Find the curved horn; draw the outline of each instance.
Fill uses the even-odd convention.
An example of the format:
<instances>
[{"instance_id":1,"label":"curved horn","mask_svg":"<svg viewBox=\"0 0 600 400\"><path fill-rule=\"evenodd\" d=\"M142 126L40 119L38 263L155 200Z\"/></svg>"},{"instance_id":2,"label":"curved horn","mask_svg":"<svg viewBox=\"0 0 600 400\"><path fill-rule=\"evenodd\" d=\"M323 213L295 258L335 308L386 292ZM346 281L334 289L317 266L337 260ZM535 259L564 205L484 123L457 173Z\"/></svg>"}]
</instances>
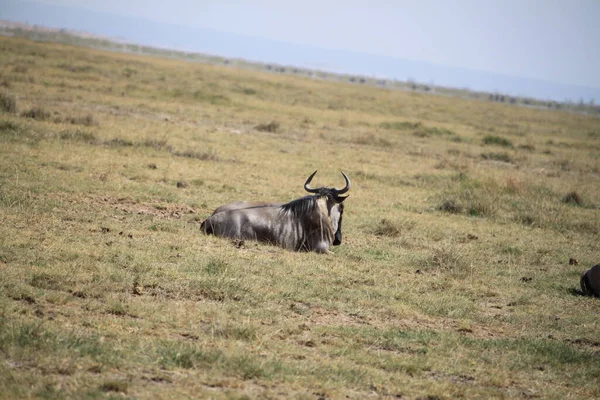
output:
<instances>
[{"instance_id":1,"label":"curved horn","mask_svg":"<svg viewBox=\"0 0 600 400\"><path fill-rule=\"evenodd\" d=\"M350 180L346 174L342 171L341 172L345 180L346 185L345 186L344 188L340 189L336 189L338 195L346 193L349 189L350 191L351 184Z\"/></svg>"},{"instance_id":2,"label":"curved horn","mask_svg":"<svg viewBox=\"0 0 600 400\"><path fill-rule=\"evenodd\" d=\"M312 179L317 172L317 170L315 170L308 178L305 183L304 186L305 190L310 193L316 193L320 190L318 189L312 189L308 186L310 183Z\"/></svg>"}]
</instances>

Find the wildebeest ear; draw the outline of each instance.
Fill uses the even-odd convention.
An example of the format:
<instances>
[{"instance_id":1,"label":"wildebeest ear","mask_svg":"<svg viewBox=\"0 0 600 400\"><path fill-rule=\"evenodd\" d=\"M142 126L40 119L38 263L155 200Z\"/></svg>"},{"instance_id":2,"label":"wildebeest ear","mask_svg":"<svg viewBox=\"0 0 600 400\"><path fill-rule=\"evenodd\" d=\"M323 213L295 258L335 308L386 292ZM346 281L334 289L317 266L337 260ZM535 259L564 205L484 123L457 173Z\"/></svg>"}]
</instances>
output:
<instances>
[{"instance_id":1,"label":"wildebeest ear","mask_svg":"<svg viewBox=\"0 0 600 400\"><path fill-rule=\"evenodd\" d=\"M345 196L336 196L336 202L338 203L342 203L345 199L349 197L349 195Z\"/></svg>"}]
</instances>

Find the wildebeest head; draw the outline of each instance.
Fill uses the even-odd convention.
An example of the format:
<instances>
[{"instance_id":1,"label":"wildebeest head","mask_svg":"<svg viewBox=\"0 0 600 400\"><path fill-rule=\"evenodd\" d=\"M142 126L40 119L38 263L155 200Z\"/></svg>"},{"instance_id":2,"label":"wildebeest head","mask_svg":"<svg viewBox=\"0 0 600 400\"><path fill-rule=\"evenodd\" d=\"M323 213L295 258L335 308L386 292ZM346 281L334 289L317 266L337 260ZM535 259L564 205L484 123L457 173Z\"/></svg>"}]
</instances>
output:
<instances>
[{"instance_id":1,"label":"wildebeest head","mask_svg":"<svg viewBox=\"0 0 600 400\"><path fill-rule=\"evenodd\" d=\"M312 188L309 186L313 178L316 175L317 171L316 169L307 179L304 185L305 190L310 193L313 193L315 198L323 198L326 200L327 212L331 220L332 227L335 234L332 244L336 246L341 244L342 240L342 222L344 207L343 201L349 196L341 196L350 190L351 183L347 175L342 170L341 172L345 180L345 186L341 189L324 187L316 188Z\"/></svg>"}]
</instances>

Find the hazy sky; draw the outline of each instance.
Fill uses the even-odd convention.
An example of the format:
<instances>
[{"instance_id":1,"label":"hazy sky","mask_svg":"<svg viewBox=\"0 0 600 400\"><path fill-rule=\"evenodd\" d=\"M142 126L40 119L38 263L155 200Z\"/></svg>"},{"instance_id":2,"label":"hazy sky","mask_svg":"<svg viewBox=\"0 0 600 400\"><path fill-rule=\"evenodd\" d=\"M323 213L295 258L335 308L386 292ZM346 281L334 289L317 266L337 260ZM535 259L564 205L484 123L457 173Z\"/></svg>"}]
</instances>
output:
<instances>
[{"instance_id":1,"label":"hazy sky","mask_svg":"<svg viewBox=\"0 0 600 400\"><path fill-rule=\"evenodd\" d=\"M380 0L356 1L304 0L300 1L234 0L211 1L157 0L42 0L48 4L68 5L165 22L311 45L329 49L345 49L439 64L526 77L533 77L561 83L600 87L600 0L454 0L386 1Z\"/></svg>"}]
</instances>

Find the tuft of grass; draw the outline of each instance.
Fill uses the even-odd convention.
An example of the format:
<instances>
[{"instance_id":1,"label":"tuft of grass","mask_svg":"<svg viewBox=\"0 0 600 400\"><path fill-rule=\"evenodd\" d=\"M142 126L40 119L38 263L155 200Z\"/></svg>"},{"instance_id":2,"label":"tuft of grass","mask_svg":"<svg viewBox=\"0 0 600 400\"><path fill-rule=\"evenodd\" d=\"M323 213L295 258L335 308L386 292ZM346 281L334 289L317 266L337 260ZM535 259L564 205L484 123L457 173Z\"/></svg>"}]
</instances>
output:
<instances>
[{"instance_id":1,"label":"tuft of grass","mask_svg":"<svg viewBox=\"0 0 600 400\"><path fill-rule=\"evenodd\" d=\"M280 128L280 123L276 121L271 121L271 122L264 124L260 124L255 126L254 129L265 132L275 133L279 132Z\"/></svg>"},{"instance_id":2,"label":"tuft of grass","mask_svg":"<svg viewBox=\"0 0 600 400\"><path fill-rule=\"evenodd\" d=\"M3 92L0 92L0 110L7 113L11 113L16 114L18 111L17 100L15 95Z\"/></svg>"},{"instance_id":3,"label":"tuft of grass","mask_svg":"<svg viewBox=\"0 0 600 400\"><path fill-rule=\"evenodd\" d=\"M78 129L73 130L64 130L59 133L59 138L63 140L78 142L83 142L93 144L99 143L97 136L93 133Z\"/></svg>"},{"instance_id":4,"label":"tuft of grass","mask_svg":"<svg viewBox=\"0 0 600 400\"><path fill-rule=\"evenodd\" d=\"M456 138L458 137L454 131L445 128L431 127L420 126L420 127L416 129L413 133L415 136L424 138L434 136L447 136L451 138Z\"/></svg>"},{"instance_id":5,"label":"tuft of grass","mask_svg":"<svg viewBox=\"0 0 600 400\"><path fill-rule=\"evenodd\" d=\"M108 305L106 312L113 315L120 316L124 316L128 315L128 308L123 302L119 301L115 301Z\"/></svg>"},{"instance_id":6,"label":"tuft of grass","mask_svg":"<svg viewBox=\"0 0 600 400\"><path fill-rule=\"evenodd\" d=\"M467 266L463 252L457 245L453 244L437 245L431 250L431 254L424 267L434 270L440 270L456 272L463 272L466 270Z\"/></svg>"},{"instance_id":7,"label":"tuft of grass","mask_svg":"<svg viewBox=\"0 0 600 400\"><path fill-rule=\"evenodd\" d=\"M572 191L568 193L561 199L562 203L579 206L583 206L584 202L582 196L578 193L576 191Z\"/></svg>"},{"instance_id":8,"label":"tuft of grass","mask_svg":"<svg viewBox=\"0 0 600 400\"><path fill-rule=\"evenodd\" d=\"M174 367L187 369L200 368L207 368L217 364L224 356L221 351L199 349L198 347L190 344L179 342L173 342L161 341L156 350L158 357L158 362L161 367L170 369Z\"/></svg>"},{"instance_id":9,"label":"tuft of grass","mask_svg":"<svg viewBox=\"0 0 600 400\"><path fill-rule=\"evenodd\" d=\"M9 134L13 135L22 131L23 129L21 125L13 121L7 120L1 120L0 123L0 135Z\"/></svg>"},{"instance_id":10,"label":"tuft of grass","mask_svg":"<svg viewBox=\"0 0 600 400\"><path fill-rule=\"evenodd\" d=\"M204 91L197 90L193 94L194 99L202 102L206 102L210 103L214 105L227 105L231 100L226 96L218 94L208 93Z\"/></svg>"},{"instance_id":11,"label":"tuft of grass","mask_svg":"<svg viewBox=\"0 0 600 400\"><path fill-rule=\"evenodd\" d=\"M212 275L218 275L222 274L226 271L228 266L226 262L216 259L212 259L214 260L210 260L204 267L204 270L207 274Z\"/></svg>"},{"instance_id":12,"label":"tuft of grass","mask_svg":"<svg viewBox=\"0 0 600 400\"><path fill-rule=\"evenodd\" d=\"M514 163L514 161L511 156L507 153L503 152L502 153L494 152L490 152L488 153L482 153L481 156L484 160L498 161L506 163Z\"/></svg>"},{"instance_id":13,"label":"tuft of grass","mask_svg":"<svg viewBox=\"0 0 600 400\"><path fill-rule=\"evenodd\" d=\"M532 144L522 144L517 147L520 149L525 150L531 152L533 152L535 150L535 146Z\"/></svg>"},{"instance_id":14,"label":"tuft of grass","mask_svg":"<svg viewBox=\"0 0 600 400\"><path fill-rule=\"evenodd\" d=\"M113 392L126 394L128 389L128 384L126 381L116 380L108 380L110 381L106 381L100 385L99 389L104 392Z\"/></svg>"},{"instance_id":15,"label":"tuft of grass","mask_svg":"<svg viewBox=\"0 0 600 400\"><path fill-rule=\"evenodd\" d=\"M174 155L187 158L191 158L206 161L221 161L221 158L217 155L215 151L211 149L207 151L194 151L190 150L180 151L175 151L171 153Z\"/></svg>"},{"instance_id":16,"label":"tuft of grass","mask_svg":"<svg viewBox=\"0 0 600 400\"><path fill-rule=\"evenodd\" d=\"M39 106L35 107L21 113L21 116L25 118L29 118L41 121L48 120L51 118L51 113Z\"/></svg>"},{"instance_id":17,"label":"tuft of grass","mask_svg":"<svg viewBox=\"0 0 600 400\"><path fill-rule=\"evenodd\" d=\"M92 114L88 114L84 116L75 116L77 117L70 116L66 118L65 117L65 121L74 125L95 126L99 125L99 122L94 118Z\"/></svg>"},{"instance_id":18,"label":"tuft of grass","mask_svg":"<svg viewBox=\"0 0 600 400\"><path fill-rule=\"evenodd\" d=\"M246 341L251 341L255 339L257 334L255 328L247 325L242 325L226 324L223 326L217 326L212 329L212 335L224 338L231 339Z\"/></svg>"},{"instance_id":19,"label":"tuft of grass","mask_svg":"<svg viewBox=\"0 0 600 400\"><path fill-rule=\"evenodd\" d=\"M438 207L438 210L446 212L453 214L460 214L463 210L463 206L457 200L453 199L446 199L448 200L444 200Z\"/></svg>"},{"instance_id":20,"label":"tuft of grass","mask_svg":"<svg viewBox=\"0 0 600 400\"><path fill-rule=\"evenodd\" d=\"M381 127L385 129L396 130L404 130L419 129L424 125L420 122L416 122L400 121L397 121L393 122L384 122L380 124Z\"/></svg>"},{"instance_id":21,"label":"tuft of grass","mask_svg":"<svg viewBox=\"0 0 600 400\"><path fill-rule=\"evenodd\" d=\"M495 145L499 146L512 148L513 147L513 143L509 140L505 138L499 136L491 135L486 135L482 140L483 144L486 145Z\"/></svg>"},{"instance_id":22,"label":"tuft of grass","mask_svg":"<svg viewBox=\"0 0 600 400\"><path fill-rule=\"evenodd\" d=\"M105 145L112 147L129 147L134 146L134 142L131 141L131 140L120 138L117 137L104 142Z\"/></svg>"},{"instance_id":23,"label":"tuft of grass","mask_svg":"<svg viewBox=\"0 0 600 400\"><path fill-rule=\"evenodd\" d=\"M173 146L169 145L167 139L145 139L141 144L142 146L150 148L153 148L157 150L165 150L171 152L173 151Z\"/></svg>"},{"instance_id":24,"label":"tuft of grass","mask_svg":"<svg viewBox=\"0 0 600 400\"><path fill-rule=\"evenodd\" d=\"M353 143L360 145L380 146L381 147L389 148L393 146L393 143L386 139L371 134L367 135L362 135L357 137L352 140Z\"/></svg>"},{"instance_id":25,"label":"tuft of grass","mask_svg":"<svg viewBox=\"0 0 600 400\"><path fill-rule=\"evenodd\" d=\"M414 224L411 222L406 221L400 222L395 222L388 219L384 218L377 225L374 230L374 234L378 236L397 237L401 235L403 231L409 230L413 228Z\"/></svg>"}]
</instances>

